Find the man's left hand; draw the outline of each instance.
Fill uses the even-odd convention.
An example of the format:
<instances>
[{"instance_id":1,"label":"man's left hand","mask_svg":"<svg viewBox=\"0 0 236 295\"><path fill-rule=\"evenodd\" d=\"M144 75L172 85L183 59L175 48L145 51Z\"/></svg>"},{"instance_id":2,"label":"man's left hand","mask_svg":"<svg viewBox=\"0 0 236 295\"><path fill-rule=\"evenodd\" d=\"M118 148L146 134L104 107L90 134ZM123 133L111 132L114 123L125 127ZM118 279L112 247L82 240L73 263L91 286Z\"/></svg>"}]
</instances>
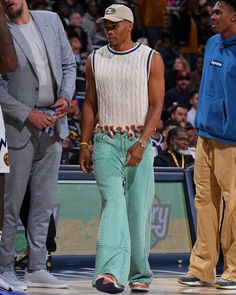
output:
<instances>
[{"instance_id":1,"label":"man's left hand","mask_svg":"<svg viewBox=\"0 0 236 295\"><path fill-rule=\"evenodd\" d=\"M56 115L57 119L59 119L67 115L68 109L68 101L63 97L61 97L50 107L55 108L56 108L56 110L55 117Z\"/></svg>"},{"instance_id":2,"label":"man's left hand","mask_svg":"<svg viewBox=\"0 0 236 295\"><path fill-rule=\"evenodd\" d=\"M143 156L144 148L140 145L141 144L137 142L131 146L128 150L126 156L125 168L126 167L134 167L138 165L142 159L142 154Z\"/></svg>"}]
</instances>

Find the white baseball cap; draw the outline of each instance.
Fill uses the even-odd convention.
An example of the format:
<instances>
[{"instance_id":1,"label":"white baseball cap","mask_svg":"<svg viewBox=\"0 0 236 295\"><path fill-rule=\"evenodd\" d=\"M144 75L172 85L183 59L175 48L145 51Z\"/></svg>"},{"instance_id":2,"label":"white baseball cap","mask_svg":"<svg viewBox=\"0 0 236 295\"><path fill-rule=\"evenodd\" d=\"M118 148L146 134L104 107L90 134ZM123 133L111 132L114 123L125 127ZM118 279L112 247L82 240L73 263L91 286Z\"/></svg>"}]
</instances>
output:
<instances>
[{"instance_id":1,"label":"white baseball cap","mask_svg":"<svg viewBox=\"0 0 236 295\"><path fill-rule=\"evenodd\" d=\"M99 24L103 23L105 19L113 22L121 22L119 21L125 20L129 21L132 23L134 22L134 18L131 9L124 5L118 4L112 4L112 5L107 8L106 8L104 17L97 19L96 23Z\"/></svg>"}]
</instances>

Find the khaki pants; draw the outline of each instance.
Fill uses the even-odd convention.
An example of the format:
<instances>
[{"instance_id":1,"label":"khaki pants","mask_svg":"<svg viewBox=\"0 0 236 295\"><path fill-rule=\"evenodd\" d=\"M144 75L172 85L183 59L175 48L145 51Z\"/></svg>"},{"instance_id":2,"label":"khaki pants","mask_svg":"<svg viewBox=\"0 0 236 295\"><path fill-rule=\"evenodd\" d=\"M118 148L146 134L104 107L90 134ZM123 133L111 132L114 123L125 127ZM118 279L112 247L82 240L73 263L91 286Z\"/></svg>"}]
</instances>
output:
<instances>
[{"instance_id":1,"label":"khaki pants","mask_svg":"<svg viewBox=\"0 0 236 295\"><path fill-rule=\"evenodd\" d=\"M190 260L189 273L195 276L204 282L213 283L215 280L215 269L219 256L219 243L221 242L224 258L224 270L221 278L229 280L236 281L236 146L231 145L211 139L199 138L197 148L194 179L196 186L196 190L195 203L197 211L197 240L192 251ZM222 196L225 203L224 217L220 234L219 230L221 222L221 212Z\"/></svg>"}]
</instances>

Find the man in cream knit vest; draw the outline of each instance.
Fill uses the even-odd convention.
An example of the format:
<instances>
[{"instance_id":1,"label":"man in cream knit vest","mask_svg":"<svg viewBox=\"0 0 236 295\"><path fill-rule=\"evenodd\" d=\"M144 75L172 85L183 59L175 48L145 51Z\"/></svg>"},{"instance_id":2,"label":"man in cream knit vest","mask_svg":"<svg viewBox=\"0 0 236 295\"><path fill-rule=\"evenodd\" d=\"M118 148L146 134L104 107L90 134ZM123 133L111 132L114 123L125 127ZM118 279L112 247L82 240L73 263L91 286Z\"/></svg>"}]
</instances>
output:
<instances>
[{"instance_id":1,"label":"man in cream knit vest","mask_svg":"<svg viewBox=\"0 0 236 295\"><path fill-rule=\"evenodd\" d=\"M97 20L97 24L103 22L109 44L95 51L89 56L86 67L87 75L87 90L82 113L82 141L80 145L80 163L83 173L89 173L91 168L89 144L94 132L95 116L98 115L98 123L95 129L94 139L93 160L97 183L102 196L103 209L97 243L97 249L95 274L93 285L99 291L110 293L119 293L124 291L124 286L128 280L132 291L138 291L147 292L152 279L152 274L148 261L150 245L150 234L151 210L154 193L153 154L150 138L159 121L163 105L164 89L164 69L163 62L159 54L147 46L132 42L131 33L133 26L133 13L127 6L114 4L106 9L105 16Z\"/></svg>"}]
</instances>

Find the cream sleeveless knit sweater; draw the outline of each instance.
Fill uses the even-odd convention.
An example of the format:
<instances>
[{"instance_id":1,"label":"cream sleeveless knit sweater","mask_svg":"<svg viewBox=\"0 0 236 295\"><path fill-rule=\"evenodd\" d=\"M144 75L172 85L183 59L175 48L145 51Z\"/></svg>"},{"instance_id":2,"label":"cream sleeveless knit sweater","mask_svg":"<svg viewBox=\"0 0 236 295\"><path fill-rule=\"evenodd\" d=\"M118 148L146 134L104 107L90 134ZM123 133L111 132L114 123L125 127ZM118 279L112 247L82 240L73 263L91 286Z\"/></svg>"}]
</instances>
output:
<instances>
[{"instance_id":1,"label":"cream sleeveless knit sweater","mask_svg":"<svg viewBox=\"0 0 236 295\"><path fill-rule=\"evenodd\" d=\"M118 126L144 125L149 105L148 94L148 82L151 58L154 51L150 48L144 45L137 43L131 50L119 52L112 50L109 46L105 46L92 53L92 66L94 74L97 92L98 105L99 125Z\"/></svg>"}]
</instances>

